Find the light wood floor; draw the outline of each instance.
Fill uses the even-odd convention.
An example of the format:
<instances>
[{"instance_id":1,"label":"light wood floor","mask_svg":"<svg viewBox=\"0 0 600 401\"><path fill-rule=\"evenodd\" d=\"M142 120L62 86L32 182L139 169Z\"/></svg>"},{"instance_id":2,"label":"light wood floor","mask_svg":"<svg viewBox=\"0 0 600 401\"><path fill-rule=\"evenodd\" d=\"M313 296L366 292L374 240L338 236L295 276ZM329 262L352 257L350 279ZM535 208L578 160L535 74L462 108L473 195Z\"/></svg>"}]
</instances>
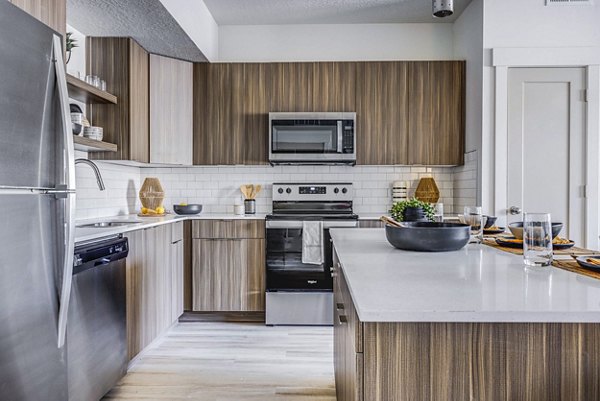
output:
<instances>
[{"instance_id":1,"label":"light wood floor","mask_svg":"<svg viewBox=\"0 0 600 401\"><path fill-rule=\"evenodd\" d=\"M332 327L267 327L263 324L243 323L180 323L169 331L165 338L146 352L104 400L179 400L220 401L250 400L255 401L286 400L335 401L335 391L333 369L333 342Z\"/></svg>"}]
</instances>

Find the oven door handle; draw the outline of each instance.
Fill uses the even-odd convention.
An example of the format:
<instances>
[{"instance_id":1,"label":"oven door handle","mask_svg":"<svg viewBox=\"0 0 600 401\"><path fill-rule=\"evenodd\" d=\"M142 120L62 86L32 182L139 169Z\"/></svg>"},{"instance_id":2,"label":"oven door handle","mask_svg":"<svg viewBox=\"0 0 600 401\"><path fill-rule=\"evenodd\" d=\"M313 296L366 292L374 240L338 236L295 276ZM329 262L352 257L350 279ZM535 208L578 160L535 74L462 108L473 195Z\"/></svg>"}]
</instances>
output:
<instances>
[{"instance_id":1,"label":"oven door handle","mask_svg":"<svg viewBox=\"0 0 600 401\"><path fill-rule=\"evenodd\" d=\"M266 229L302 229L303 225L303 220L266 220ZM337 221L339 220L331 221L323 220L323 229L336 228L350 228L357 227L358 223L357 220L345 220Z\"/></svg>"}]
</instances>

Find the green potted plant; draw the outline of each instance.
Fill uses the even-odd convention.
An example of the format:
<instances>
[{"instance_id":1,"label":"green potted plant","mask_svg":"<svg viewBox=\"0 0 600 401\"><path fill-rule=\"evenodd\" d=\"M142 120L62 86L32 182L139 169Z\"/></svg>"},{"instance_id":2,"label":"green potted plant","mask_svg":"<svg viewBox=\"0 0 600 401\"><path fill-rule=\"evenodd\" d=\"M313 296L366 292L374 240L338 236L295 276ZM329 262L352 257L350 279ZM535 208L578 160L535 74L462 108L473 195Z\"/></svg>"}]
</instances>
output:
<instances>
[{"instance_id":1,"label":"green potted plant","mask_svg":"<svg viewBox=\"0 0 600 401\"><path fill-rule=\"evenodd\" d=\"M391 209L391 216L397 221L433 221L434 213L434 208L432 204L414 198L406 200L394 203Z\"/></svg>"},{"instance_id":2,"label":"green potted plant","mask_svg":"<svg viewBox=\"0 0 600 401\"><path fill-rule=\"evenodd\" d=\"M73 32L67 32L66 35L66 49L67 57L66 64L68 64L70 60L71 56L71 53L74 48L78 47L77 42L77 40L73 38Z\"/></svg>"}]
</instances>

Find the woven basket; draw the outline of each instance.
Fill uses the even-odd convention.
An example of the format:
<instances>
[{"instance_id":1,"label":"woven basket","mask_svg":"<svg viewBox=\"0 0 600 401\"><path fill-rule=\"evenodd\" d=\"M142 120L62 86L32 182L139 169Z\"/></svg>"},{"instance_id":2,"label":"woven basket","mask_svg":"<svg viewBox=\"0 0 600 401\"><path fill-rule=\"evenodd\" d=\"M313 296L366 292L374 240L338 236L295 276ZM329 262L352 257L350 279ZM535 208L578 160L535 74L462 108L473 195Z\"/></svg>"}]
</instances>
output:
<instances>
[{"instance_id":1,"label":"woven basket","mask_svg":"<svg viewBox=\"0 0 600 401\"><path fill-rule=\"evenodd\" d=\"M145 179L143 184L139 192L139 197L143 207L155 210L162 205L164 198L164 192L162 187L158 178L149 177Z\"/></svg>"},{"instance_id":2,"label":"woven basket","mask_svg":"<svg viewBox=\"0 0 600 401\"><path fill-rule=\"evenodd\" d=\"M434 203L438 202L440 193L435 181L433 177L425 177L420 180L415 193L415 197L419 200L430 203Z\"/></svg>"}]
</instances>

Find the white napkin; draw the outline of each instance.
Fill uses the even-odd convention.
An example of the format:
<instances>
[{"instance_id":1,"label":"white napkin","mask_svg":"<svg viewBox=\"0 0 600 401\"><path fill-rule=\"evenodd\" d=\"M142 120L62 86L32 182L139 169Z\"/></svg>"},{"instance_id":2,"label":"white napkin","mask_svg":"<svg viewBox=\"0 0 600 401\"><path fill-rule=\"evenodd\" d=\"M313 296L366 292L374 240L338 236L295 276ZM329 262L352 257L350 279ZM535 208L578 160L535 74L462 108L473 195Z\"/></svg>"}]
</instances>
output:
<instances>
[{"instance_id":1,"label":"white napkin","mask_svg":"<svg viewBox=\"0 0 600 401\"><path fill-rule=\"evenodd\" d=\"M308 221L303 221L302 254L302 263L309 264L315 264L319 265L323 263L324 259L323 234L323 225L322 221Z\"/></svg>"}]
</instances>

